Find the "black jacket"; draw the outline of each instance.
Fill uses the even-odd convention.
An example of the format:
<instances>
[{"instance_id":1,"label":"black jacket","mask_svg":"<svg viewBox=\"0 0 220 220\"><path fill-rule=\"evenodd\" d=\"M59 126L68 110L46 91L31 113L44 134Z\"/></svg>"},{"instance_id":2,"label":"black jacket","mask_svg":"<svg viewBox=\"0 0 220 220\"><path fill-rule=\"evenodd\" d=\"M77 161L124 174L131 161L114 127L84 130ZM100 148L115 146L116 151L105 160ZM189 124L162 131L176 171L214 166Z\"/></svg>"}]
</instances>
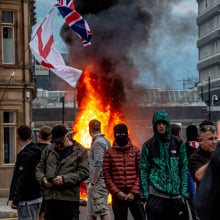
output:
<instances>
[{"instance_id":1,"label":"black jacket","mask_svg":"<svg viewBox=\"0 0 220 220\"><path fill-rule=\"evenodd\" d=\"M35 176L35 172L36 166L38 163L40 159L42 150L39 147L32 143L28 145L22 150L17 154L17 156L10 188L9 200L12 200L14 205L18 205L19 201L28 201L36 199L42 196L41 191L41 187L39 183L36 179Z\"/></svg>"},{"instance_id":2,"label":"black jacket","mask_svg":"<svg viewBox=\"0 0 220 220\"><path fill-rule=\"evenodd\" d=\"M194 202L195 208L196 208L200 219L203 220L216 220L220 219L220 211L219 207L220 201L220 174L219 176L220 170L220 145L219 143L216 149L216 150L211 157L210 161L204 176L198 189L197 192Z\"/></svg>"}]
</instances>

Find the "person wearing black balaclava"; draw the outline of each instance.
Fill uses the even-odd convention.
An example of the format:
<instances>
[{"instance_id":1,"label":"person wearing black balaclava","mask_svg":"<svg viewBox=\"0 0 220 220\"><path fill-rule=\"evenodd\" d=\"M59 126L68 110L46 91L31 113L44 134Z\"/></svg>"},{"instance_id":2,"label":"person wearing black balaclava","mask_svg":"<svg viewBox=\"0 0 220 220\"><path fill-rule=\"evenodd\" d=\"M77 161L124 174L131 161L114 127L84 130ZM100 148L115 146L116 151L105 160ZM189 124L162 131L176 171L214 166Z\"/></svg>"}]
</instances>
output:
<instances>
[{"instance_id":1,"label":"person wearing black balaclava","mask_svg":"<svg viewBox=\"0 0 220 220\"><path fill-rule=\"evenodd\" d=\"M114 141L111 148L106 151L104 155L103 166L103 170L105 182L107 188L112 195L112 207L114 215L114 220L127 220L128 212L128 207L132 215L135 220L145 220L146 218L144 208L141 202L140 197L139 172L140 149L134 146L129 138L127 126L124 124L117 124L114 128Z\"/></svg>"}]
</instances>

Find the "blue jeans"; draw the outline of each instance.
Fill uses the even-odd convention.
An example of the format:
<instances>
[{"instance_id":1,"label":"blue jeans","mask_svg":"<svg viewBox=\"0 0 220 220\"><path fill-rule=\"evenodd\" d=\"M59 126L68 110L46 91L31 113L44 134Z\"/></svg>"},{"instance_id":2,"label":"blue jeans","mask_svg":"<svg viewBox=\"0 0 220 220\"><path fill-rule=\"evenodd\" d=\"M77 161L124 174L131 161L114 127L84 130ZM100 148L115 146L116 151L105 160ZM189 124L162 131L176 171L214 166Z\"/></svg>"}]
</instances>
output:
<instances>
[{"instance_id":1,"label":"blue jeans","mask_svg":"<svg viewBox=\"0 0 220 220\"><path fill-rule=\"evenodd\" d=\"M24 205L19 205L18 210L18 219L21 220L37 220L39 219L39 215L41 204L42 203L38 203L36 204L26 204L23 206Z\"/></svg>"}]
</instances>

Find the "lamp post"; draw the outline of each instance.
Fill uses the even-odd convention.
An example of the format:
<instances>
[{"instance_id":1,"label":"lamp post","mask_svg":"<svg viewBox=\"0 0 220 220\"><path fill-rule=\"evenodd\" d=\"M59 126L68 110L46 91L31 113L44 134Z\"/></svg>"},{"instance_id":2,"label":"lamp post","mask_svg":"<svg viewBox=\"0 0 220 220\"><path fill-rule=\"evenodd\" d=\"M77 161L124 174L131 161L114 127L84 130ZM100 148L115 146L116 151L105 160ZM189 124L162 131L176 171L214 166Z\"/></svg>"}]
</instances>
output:
<instances>
[{"instance_id":1,"label":"lamp post","mask_svg":"<svg viewBox=\"0 0 220 220\"><path fill-rule=\"evenodd\" d=\"M216 95L212 95L212 100L211 98L212 102L212 107L214 105L214 101L218 101L218 96Z\"/></svg>"},{"instance_id":2,"label":"lamp post","mask_svg":"<svg viewBox=\"0 0 220 220\"><path fill-rule=\"evenodd\" d=\"M208 117L210 121L211 119L211 98L210 83L210 74L208 77L208 98L209 96L208 103Z\"/></svg>"}]
</instances>

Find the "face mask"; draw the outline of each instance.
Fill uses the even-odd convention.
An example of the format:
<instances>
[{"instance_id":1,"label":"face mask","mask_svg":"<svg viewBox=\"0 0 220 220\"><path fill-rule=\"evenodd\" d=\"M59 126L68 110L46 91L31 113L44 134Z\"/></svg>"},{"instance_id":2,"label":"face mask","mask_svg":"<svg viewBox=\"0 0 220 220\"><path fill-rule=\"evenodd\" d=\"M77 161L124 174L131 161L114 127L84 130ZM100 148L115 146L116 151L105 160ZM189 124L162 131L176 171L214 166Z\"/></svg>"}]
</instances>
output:
<instances>
[{"instance_id":1,"label":"face mask","mask_svg":"<svg viewBox=\"0 0 220 220\"><path fill-rule=\"evenodd\" d=\"M129 135L125 134L116 133L115 136L115 142L121 147L126 146L128 143L128 136Z\"/></svg>"}]
</instances>

